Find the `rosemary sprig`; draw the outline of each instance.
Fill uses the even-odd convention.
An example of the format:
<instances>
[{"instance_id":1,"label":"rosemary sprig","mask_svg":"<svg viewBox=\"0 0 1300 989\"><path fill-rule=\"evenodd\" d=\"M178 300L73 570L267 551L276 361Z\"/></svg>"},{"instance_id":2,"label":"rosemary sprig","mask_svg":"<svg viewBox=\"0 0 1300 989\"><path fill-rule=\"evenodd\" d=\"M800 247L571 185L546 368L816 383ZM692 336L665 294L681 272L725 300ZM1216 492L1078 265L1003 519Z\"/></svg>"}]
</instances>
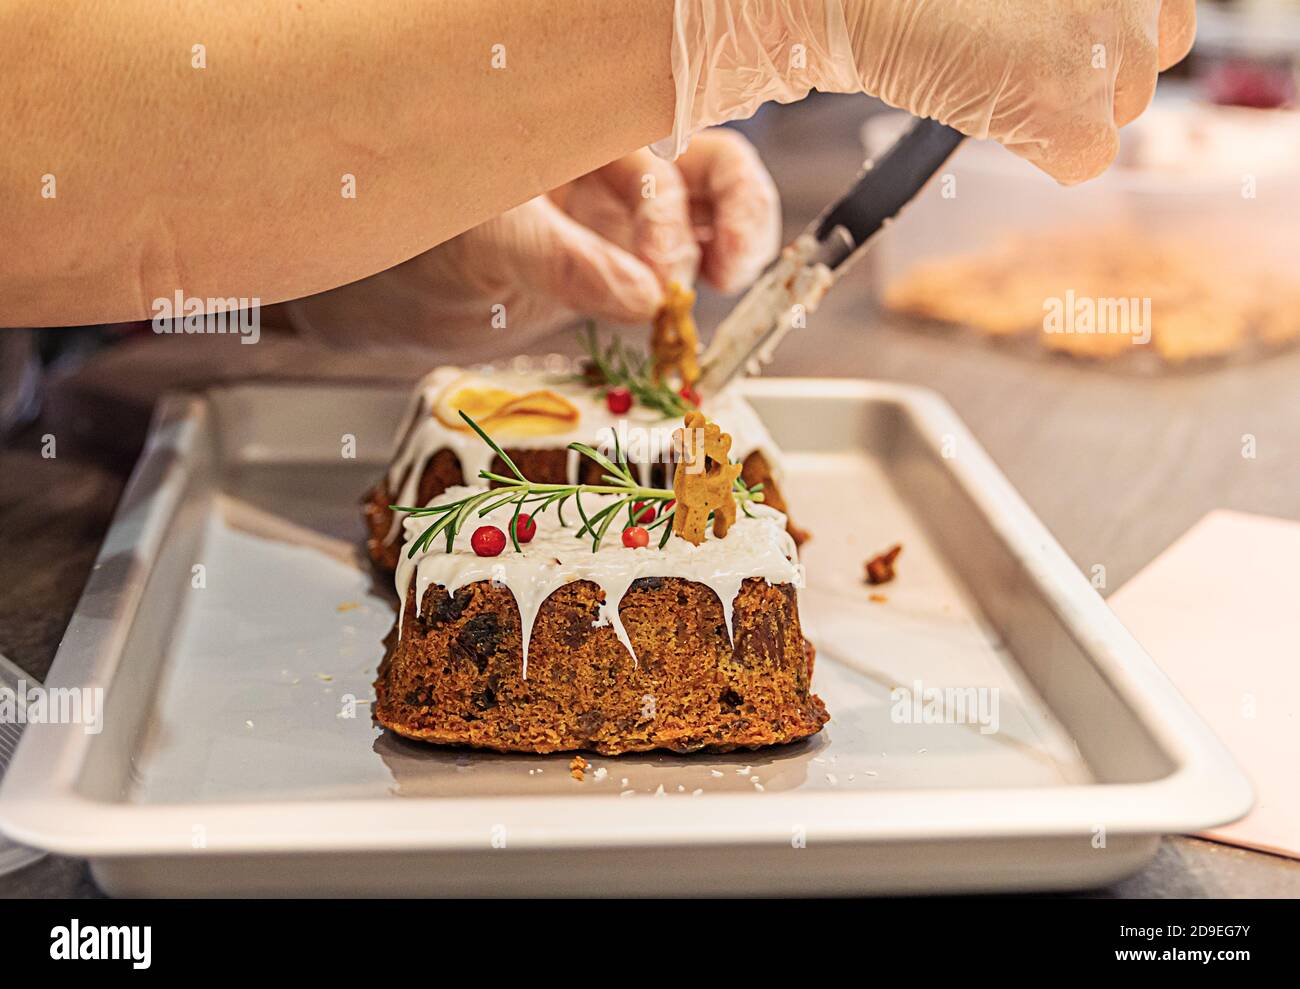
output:
<instances>
[{"instance_id":1,"label":"rosemary sprig","mask_svg":"<svg viewBox=\"0 0 1300 989\"><path fill-rule=\"evenodd\" d=\"M592 366L603 383L608 387L626 387L638 403L661 413L666 417L680 417L697 407L663 382L655 382L649 370L650 361L648 355L631 353L617 336L605 348L601 348L594 323L588 322L582 342ZM581 375L580 380L588 380Z\"/></svg>"},{"instance_id":2,"label":"rosemary sprig","mask_svg":"<svg viewBox=\"0 0 1300 989\"><path fill-rule=\"evenodd\" d=\"M621 511L626 511L630 526L640 520L641 512L633 519L633 505L639 501L655 507L657 517L646 529L664 528L659 547L665 546L673 530L670 523L676 508L665 510L668 502L676 499L673 489L647 487L637 483L616 435L613 460L586 444L573 442L568 448L597 463L605 472L601 484L546 484L529 481L505 452L470 416L461 411L460 416L502 461L513 476L482 469L478 478L498 485L449 503L424 507L389 505L389 509L415 518L436 517L410 547L407 556L412 558L425 551L440 534L445 539L447 552L453 552L455 539L472 517L481 518L508 505L514 505L508 534L516 552L522 552L517 533L518 516L527 508L535 519L554 506L561 527L568 528L562 511L571 498L583 523L575 533L575 538L590 537L594 554ZM749 504L763 502L762 485L747 486L737 478L734 491L741 508L749 515ZM589 517L580 498L585 494L618 496L611 503Z\"/></svg>"}]
</instances>

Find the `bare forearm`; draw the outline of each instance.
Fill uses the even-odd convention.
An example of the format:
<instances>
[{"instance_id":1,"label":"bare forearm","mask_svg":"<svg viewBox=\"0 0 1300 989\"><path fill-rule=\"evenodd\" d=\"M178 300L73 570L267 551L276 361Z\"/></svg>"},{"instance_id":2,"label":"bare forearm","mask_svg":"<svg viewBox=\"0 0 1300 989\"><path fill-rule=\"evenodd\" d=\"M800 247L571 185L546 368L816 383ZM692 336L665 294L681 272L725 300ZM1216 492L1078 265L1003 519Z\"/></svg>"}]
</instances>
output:
<instances>
[{"instance_id":1,"label":"bare forearm","mask_svg":"<svg viewBox=\"0 0 1300 989\"><path fill-rule=\"evenodd\" d=\"M0 145L0 325L51 325L141 318L159 296L294 298L360 278L404 260L492 215L664 135L672 127L671 0L387 0L229 0L220 4L149 0L64 0L56 4L0 0L0 108L8 137Z\"/></svg>"}]
</instances>

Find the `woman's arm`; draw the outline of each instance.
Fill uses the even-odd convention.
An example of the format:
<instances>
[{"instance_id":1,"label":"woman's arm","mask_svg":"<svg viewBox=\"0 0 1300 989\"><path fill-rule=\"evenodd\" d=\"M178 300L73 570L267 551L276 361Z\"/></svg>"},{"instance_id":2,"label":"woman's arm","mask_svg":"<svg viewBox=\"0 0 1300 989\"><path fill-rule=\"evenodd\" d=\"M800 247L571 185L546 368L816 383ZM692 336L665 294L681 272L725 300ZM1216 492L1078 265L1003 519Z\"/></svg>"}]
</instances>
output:
<instances>
[{"instance_id":1,"label":"woman's arm","mask_svg":"<svg viewBox=\"0 0 1300 989\"><path fill-rule=\"evenodd\" d=\"M0 325L62 325L146 318L156 297L260 297L265 304L321 291L388 268L498 213L667 134L672 129L674 89L669 60L673 0L528 0L234 0L212 5L174 0L0 0L0 109L6 137L0 141Z\"/></svg>"}]
</instances>

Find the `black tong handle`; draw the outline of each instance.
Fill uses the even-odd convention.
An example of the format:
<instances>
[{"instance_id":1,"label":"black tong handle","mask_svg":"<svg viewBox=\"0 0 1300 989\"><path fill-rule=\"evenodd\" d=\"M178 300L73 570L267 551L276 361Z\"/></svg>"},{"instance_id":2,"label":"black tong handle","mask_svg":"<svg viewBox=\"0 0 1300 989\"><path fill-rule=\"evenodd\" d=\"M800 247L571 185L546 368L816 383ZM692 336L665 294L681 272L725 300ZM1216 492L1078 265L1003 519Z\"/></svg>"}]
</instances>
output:
<instances>
[{"instance_id":1,"label":"black tong handle","mask_svg":"<svg viewBox=\"0 0 1300 989\"><path fill-rule=\"evenodd\" d=\"M815 238L824 244L834 236L837 227L842 227L853 240L852 252L860 248L914 197L953 154L964 138L959 131L930 119L919 119L877 160L867 168L847 194L826 212L816 226Z\"/></svg>"}]
</instances>

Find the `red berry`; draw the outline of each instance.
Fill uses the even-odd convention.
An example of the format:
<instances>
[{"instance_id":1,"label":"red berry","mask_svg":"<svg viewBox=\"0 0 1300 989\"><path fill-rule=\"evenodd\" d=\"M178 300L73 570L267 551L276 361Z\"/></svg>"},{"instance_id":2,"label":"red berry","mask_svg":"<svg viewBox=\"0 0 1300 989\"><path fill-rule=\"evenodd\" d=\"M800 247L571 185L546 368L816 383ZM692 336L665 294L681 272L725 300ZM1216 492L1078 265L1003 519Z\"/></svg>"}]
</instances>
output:
<instances>
[{"instance_id":1,"label":"red berry","mask_svg":"<svg viewBox=\"0 0 1300 989\"><path fill-rule=\"evenodd\" d=\"M699 393L693 387L686 385L681 388L677 394L688 402L698 407L701 401Z\"/></svg>"},{"instance_id":2,"label":"red berry","mask_svg":"<svg viewBox=\"0 0 1300 989\"><path fill-rule=\"evenodd\" d=\"M647 547L649 540L649 533L645 528L638 526L630 526L623 531L622 536L622 541L625 547L634 549Z\"/></svg>"},{"instance_id":3,"label":"red berry","mask_svg":"<svg viewBox=\"0 0 1300 989\"><path fill-rule=\"evenodd\" d=\"M496 526L486 525L476 529L471 538L471 546L477 555L483 557L498 556L506 546L506 534Z\"/></svg>"},{"instance_id":4,"label":"red berry","mask_svg":"<svg viewBox=\"0 0 1300 989\"><path fill-rule=\"evenodd\" d=\"M537 525L528 513L520 513L516 523L516 538L521 543L527 543L531 541L535 535L537 530Z\"/></svg>"},{"instance_id":5,"label":"red berry","mask_svg":"<svg viewBox=\"0 0 1300 989\"><path fill-rule=\"evenodd\" d=\"M626 387L615 387L607 390L606 400L609 410L615 414L623 414L629 411L634 400L631 393Z\"/></svg>"},{"instance_id":6,"label":"red berry","mask_svg":"<svg viewBox=\"0 0 1300 989\"><path fill-rule=\"evenodd\" d=\"M633 503L632 508L632 517L634 522L639 523L649 523L655 520L657 513L655 506L651 503L638 501Z\"/></svg>"}]
</instances>

